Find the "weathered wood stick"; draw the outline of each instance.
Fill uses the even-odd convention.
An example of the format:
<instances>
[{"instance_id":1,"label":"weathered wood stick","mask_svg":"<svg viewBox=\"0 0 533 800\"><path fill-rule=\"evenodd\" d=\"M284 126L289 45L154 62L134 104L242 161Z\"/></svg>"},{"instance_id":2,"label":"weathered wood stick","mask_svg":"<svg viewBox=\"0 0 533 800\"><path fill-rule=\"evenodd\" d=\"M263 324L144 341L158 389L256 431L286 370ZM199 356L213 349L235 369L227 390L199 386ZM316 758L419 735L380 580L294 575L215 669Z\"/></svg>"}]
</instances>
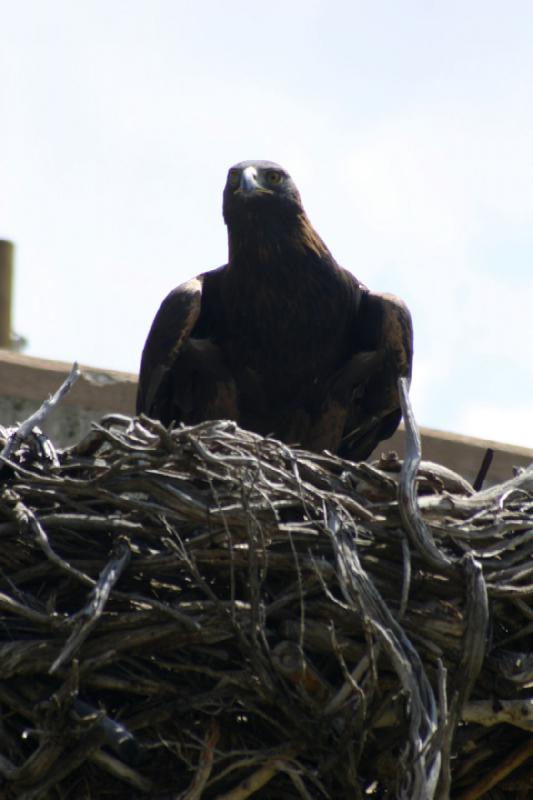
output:
<instances>
[{"instance_id":1,"label":"weathered wood stick","mask_svg":"<svg viewBox=\"0 0 533 800\"><path fill-rule=\"evenodd\" d=\"M68 376L56 392L49 398L45 400L39 408L29 417L23 422L9 438L5 446L0 454L0 460L8 460L24 439L28 437L31 432L35 427L39 426L52 410L56 406L60 403L63 398L71 389L79 378L81 374L77 363L75 362Z\"/></svg>"}]
</instances>

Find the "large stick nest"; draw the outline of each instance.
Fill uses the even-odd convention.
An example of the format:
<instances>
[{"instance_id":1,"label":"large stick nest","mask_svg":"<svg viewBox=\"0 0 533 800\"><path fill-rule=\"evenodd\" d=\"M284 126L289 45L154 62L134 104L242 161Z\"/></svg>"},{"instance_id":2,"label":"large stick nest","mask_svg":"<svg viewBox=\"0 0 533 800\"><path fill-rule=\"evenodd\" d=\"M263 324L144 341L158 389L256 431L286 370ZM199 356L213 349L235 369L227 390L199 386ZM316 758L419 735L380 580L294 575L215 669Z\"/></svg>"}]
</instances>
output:
<instances>
[{"instance_id":1,"label":"large stick nest","mask_svg":"<svg viewBox=\"0 0 533 800\"><path fill-rule=\"evenodd\" d=\"M5 431L0 513L0 709L0 796L4 798L277 798L530 798L533 742L533 605L533 468L494 488L476 493L463 479L436 465L418 463L415 430L408 424L412 448L403 466L392 456L374 465L350 463L334 456L311 454L241 430L227 421L169 430L148 419L108 417L75 447L58 453L36 433L17 438Z\"/></svg>"}]
</instances>

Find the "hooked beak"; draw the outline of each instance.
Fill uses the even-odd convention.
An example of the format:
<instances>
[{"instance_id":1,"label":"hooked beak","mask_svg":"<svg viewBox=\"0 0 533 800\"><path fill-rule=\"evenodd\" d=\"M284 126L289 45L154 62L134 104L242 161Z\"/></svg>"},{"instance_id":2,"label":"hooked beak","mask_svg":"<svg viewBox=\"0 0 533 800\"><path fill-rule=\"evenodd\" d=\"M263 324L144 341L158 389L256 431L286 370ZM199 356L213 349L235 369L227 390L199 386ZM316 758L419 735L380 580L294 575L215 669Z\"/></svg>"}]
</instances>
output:
<instances>
[{"instance_id":1,"label":"hooked beak","mask_svg":"<svg viewBox=\"0 0 533 800\"><path fill-rule=\"evenodd\" d=\"M240 184L238 191L245 195L248 195L262 189L257 179L257 172L256 168L252 166L248 166L242 171Z\"/></svg>"}]
</instances>

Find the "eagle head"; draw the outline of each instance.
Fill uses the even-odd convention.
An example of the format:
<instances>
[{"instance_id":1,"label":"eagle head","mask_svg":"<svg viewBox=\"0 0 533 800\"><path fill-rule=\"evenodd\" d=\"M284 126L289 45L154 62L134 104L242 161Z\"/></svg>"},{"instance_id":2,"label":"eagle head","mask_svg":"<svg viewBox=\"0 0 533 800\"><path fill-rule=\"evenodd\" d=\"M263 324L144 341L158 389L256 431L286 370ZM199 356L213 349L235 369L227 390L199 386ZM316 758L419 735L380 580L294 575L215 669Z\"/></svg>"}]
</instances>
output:
<instances>
[{"instance_id":1,"label":"eagle head","mask_svg":"<svg viewBox=\"0 0 533 800\"><path fill-rule=\"evenodd\" d=\"M223 196L223 217L229 229L251 225L269 227L269 222L276 226L282 222L286 224L296 221L298 217L304 213L298 190L291 177L281 166L273 162L261 160L240 162L229 169Z\"/></svg>"}]
</instances>

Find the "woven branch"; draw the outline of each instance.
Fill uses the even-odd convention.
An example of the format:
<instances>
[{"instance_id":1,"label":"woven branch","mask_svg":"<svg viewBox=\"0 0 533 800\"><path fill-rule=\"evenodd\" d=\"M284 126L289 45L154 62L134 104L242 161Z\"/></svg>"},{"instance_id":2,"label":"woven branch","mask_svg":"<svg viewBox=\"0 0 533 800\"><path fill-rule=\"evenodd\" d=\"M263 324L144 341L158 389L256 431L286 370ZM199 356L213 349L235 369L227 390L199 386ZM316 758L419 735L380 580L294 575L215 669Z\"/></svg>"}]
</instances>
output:
<instances>
[{"instance_id":1,"label":"woven branch","mask_svg":"<svg viewBox=\"0 0 533 800\"><path fill-rule=\"evenodd\" d=\"M106 417L80 443L64 451L35 446L32 431L0 432L0 446L6 453L0 497L0 708L0 797L11 798L228 798L398 798L428 800L452 796L520 799L530 795L532 772L526 761L533 730L533 467L501 485L477 492L449 469L420 461L415 426L404 392L408 444L405 464L390 455L373 464L354 464L328 454L316 455L239 429L224 420L171 431L146 418Z\"/></svg>"}]
</instances>

